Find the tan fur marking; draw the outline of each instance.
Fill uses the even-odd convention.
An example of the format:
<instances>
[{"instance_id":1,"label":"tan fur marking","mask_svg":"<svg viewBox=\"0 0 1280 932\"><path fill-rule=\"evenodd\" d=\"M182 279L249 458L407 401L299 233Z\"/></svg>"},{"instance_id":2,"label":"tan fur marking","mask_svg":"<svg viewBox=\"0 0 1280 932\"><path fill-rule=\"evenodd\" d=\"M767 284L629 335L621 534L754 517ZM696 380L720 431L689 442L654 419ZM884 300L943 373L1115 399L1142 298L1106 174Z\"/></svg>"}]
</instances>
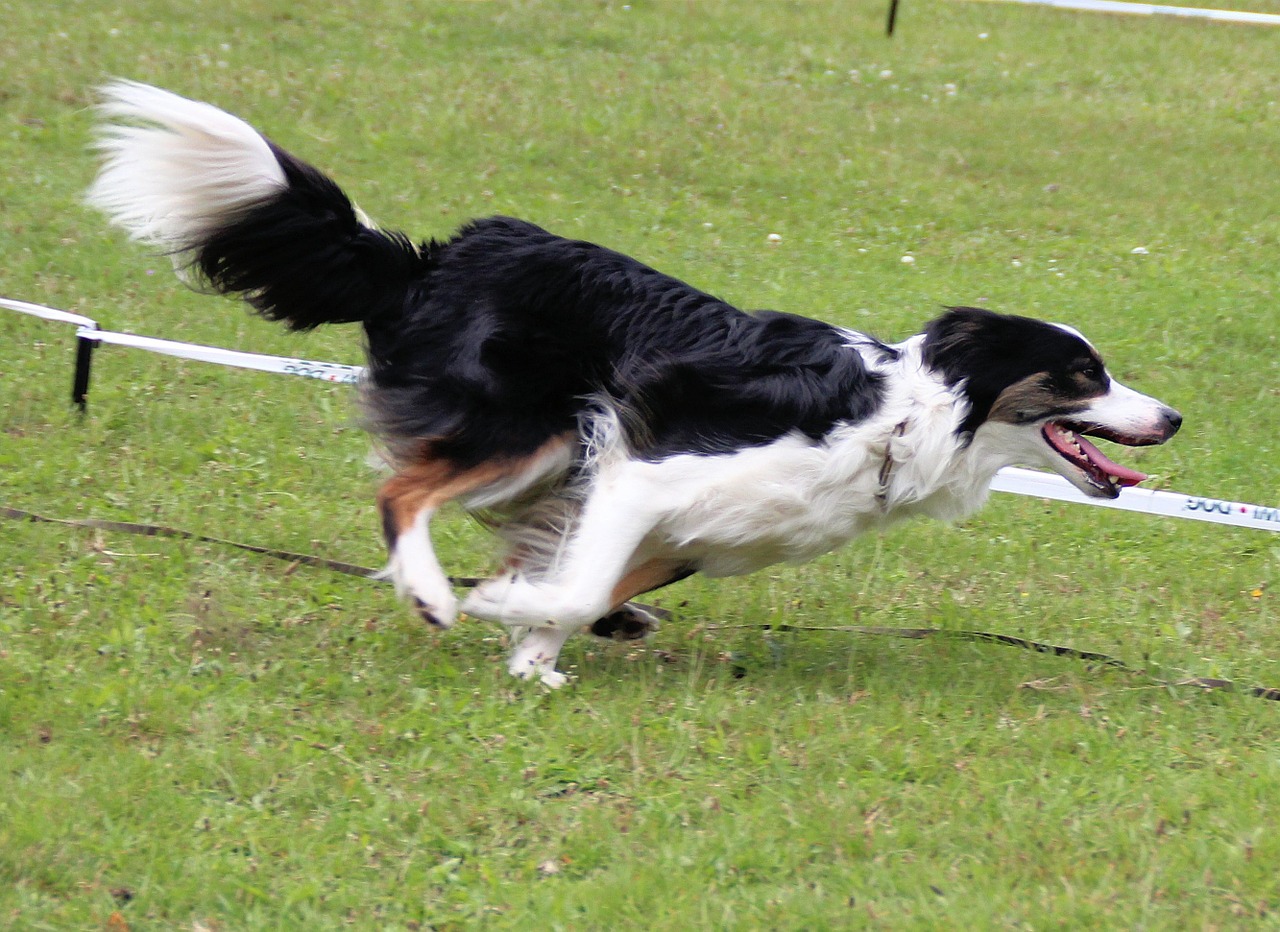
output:
<instances>
[{"instance_id":1,"label":"tan fur marking","mask_svg":"<svg viewBox=\"0 0 1280 932\"><path fill-rule=\"evenodd\" d=\"M377 500L388 534L401 534L410 527L424 508L434 510L454 499L510 476L517 475L559 446L567 444L565 439L557 437L526 457L490 461L463 471L444 458L433 457L425 449L421 460L401 468L379 488Z\"/></svg>"},{"instance_id":2,"label":"tan fur marking","mask_svg":"<svg viewBox=\"0 0 1280 932\"><path fill-rule=\"evenodd\" d=\"M635 596L660 587L687 573L689 568L687 563L672 559L655 558L631 570L615 585L610 597L611 611L615 611Z\"/></svg>"},{"instance_id":3,"label":"tan fur marking","mask_svg":"<svg viewBox=\"0 0 1280 932\"><path fill-rule=\"evenodd\" d=\"M1074 406L1065 404L1061 396L1043 382L1046 373L1035 373L1013 384L1000 393L993 404L988 415L988 420L1017 424L1023 424L1037 419L1052 411L1065 412L1075 409L1083 409L1088 406L1087 400L1082 399Z\"/></svg>"}]
</instances>

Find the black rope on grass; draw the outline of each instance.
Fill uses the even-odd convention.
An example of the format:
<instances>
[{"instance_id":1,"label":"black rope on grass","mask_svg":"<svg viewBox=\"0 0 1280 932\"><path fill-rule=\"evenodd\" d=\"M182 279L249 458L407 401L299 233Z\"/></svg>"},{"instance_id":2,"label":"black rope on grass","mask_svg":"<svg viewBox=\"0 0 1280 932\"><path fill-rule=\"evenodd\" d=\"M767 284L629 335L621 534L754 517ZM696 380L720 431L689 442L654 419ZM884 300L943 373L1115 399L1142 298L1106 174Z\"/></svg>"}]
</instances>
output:
<instances>
[{"instance_id":1,"label":"black rope on grass","mask_svg":"<svg viewBox=\"0 0 1280 932\"><path fill-rule=\"evenodd\" d=\"M0 515L11 519L73 527L134 534L150 537L162 537L212 543L235 548L295 564L327 569L349 575L376 580L382 580L382 571L342 561L279 549L266 547L205 535L168 526L92 519L66 519L50 517L11 507L0 507ZM450 577L451 584L462 587L473 587L481 581L474 577Z\"/></svg>"},{"instance_id":2,"label":"black rope on grass","mask_svg":"<svg viewBox=\"0 0 1280 932\"><path fill-rule=\"evenodd\" d=\"M753 629L768 631L795 632L811 631L844 632L914 639L940 637L963 641L998 643L1030 651L1075 659L1112 668L1120 672L1150 679L1154 684L1165 687L1191 686L1206 690L1220 690L1240 693L1272 701L1280 701L1280 688L1256 686L1240 686L1232 681L1213 677L1195 677L1179 680L1163 679L1108 654L1061 645L1050 644L1010 635L976 630L932 628L903 628L871 626L799 626L786 623L758 623L731 625L707 625L706 630Z\"/></svg>"},{"instance_id":3,"label":"black rope on grass","mask_svg":"<svg viewBox=\"0 0 1280 932\"><path fill-rule=\"evenodd\" d=\"M1162 679L1108 654L1030 640L1015 636L986 631L872 626L802 626L785 623L760 623L729 625L707 625L706 630L752 629L774 632L795 632L814 631L841 632L914 639L941 637L973 642L990 642L1106 666L1124 673L1148 678L1158 685L1168 687L1191 686L1206 690L1220 690L1239 693L1271 701L1280 701L1280 688L1256 686L1239 686L1232 681L1213 677L1194 677L1177 681ZM190 540L227 546L298 565L312 566L362 578L382 581L384 577L381 571L347 562L215 537L168 526L96 519L67 519L50 517L6 506L0 506L0 516L14 520L156 537ZM482 580L477 577L449 577L450 584L465 588L476 587Z\"/></svg>"}]
</instances>

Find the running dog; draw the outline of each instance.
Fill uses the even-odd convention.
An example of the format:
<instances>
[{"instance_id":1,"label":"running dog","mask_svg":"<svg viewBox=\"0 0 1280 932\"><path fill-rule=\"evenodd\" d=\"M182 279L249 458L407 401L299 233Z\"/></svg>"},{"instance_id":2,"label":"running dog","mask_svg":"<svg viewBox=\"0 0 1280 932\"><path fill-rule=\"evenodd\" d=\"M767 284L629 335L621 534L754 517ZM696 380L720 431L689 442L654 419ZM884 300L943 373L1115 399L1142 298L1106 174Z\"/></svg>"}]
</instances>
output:
<instances>
[{"instance_id":1,"label":"running dog","mask_svg":"<svg viewBox=\"0 0 1280 932\"><path fill-rule=\"evenodd\" d=\"M361 323L369 356L361 405L394 470L376 497L389 553L389 576L426 621L447 628L461 611L522 632L508 666L513 674L558 686L557 656L570 633L647 620L629 599L697 572L716 577L744 574L775 563L807 560L868 531L914 515L956 520L981 506L997 469L1014 464L1048 467L1090 496L1111 498L1147 477L1108 459L1087 437L1133 446L1164 443L1182 423L1177 411L1110 378L1095 347L1070 327L968 307L949 308L917 335L894 345L853 330L786 313L742 310L607 248L558 236L522 220L496 216L467 223L449 240L420 242L373 225L329 177L281 149L237 117L159 89L122 80L103 88L100 171L88 199L135 238L171 255L180 270L297 331L333 323ZM459 603L432 547L428 526L438 510L451 500L481 515L506 543L502 570Z\"/></svg>"}]
</instances>

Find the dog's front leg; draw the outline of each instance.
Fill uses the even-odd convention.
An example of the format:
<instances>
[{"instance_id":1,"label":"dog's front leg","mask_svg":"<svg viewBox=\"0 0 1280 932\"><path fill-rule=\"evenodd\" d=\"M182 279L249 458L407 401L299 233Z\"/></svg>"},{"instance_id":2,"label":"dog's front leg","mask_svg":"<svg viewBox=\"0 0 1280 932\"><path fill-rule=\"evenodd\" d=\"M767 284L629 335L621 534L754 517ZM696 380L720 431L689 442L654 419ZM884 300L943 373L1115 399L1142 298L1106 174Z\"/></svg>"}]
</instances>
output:
<instances>
[{"instance_id":1,"label":"dog's front leg","mask_svg":"<svg viewBox=\"0 0 1280 932\"><path fill-rule=\"evenodd\" d=\"M637 482L598 482L588 497L579 520L561 556L545 575L535 580L512 572L482 584L463 602L462 611L513 627L577 629L604 617L635 592L629 591L618 598L619 586L632 577L637 563L637 551L654 527L662 513L655 491Z\"/></svg>"},{"instance_id":2,"label":"dog's front leg","mask_svg":"<svg viewBox=\"0 0 1280 932\"><path fill-rule=\"evenodd\" d=\"M513 637L523 631L516 639L515 646L508 664L508 672L512 675L525 680L537 678L544 684L552 688L559 688L569 681L569 676L555 669L559 654L564 644L575 629L566 627L543 627L528 629L513 629Z\"/></svg>"},{"instance_id":3,"label":"dog's front leg","mask_svg":"<svg viewBox=\"0 0 1280 932\"><path fill-rule=\"evenodd\" d=\"M556 688L566 683L570 677L554 669L560 652L570 635L579 628L572 625L551 624L540 627L515 627L512 632L516 644L508 664L509 673L522 679L538 678L546 685ZM627 572L609 594L610 613L626 612L631 597L687 577L695 570L686 562L668 559L652 559ZM635 616L645 617L651 627L656 627L659 609L631 605L631 624L636 624ZM610 614L596 620L596 624L611 620L614 616Z\"/></svg>"}]
</instances>

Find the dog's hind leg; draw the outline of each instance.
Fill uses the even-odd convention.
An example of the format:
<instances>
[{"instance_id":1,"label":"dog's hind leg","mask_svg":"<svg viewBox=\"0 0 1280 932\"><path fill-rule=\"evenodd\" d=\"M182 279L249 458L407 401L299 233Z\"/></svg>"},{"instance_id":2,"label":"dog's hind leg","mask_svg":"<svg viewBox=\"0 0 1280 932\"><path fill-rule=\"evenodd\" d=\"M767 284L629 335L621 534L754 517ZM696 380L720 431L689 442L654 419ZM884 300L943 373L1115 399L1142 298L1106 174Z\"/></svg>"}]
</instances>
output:
<instances>
[{"instance_id":1,"label":"dog's hind leg","mask_svg":"<svg viewBox=\"0 0 1280 932\"><path fill-rule=\"evenodd\" d=\"M389 557L387 572L400 594L410 600L423 619L434 626L449 627L455 622L457 602L449 581L436 556L430 539L429 524L436 510L458 493L452 491L451 471L446 464L419 463L396 474L383 483L378 493L378 506Z\"/></svg>"},{"instance_id":2,"label":"dog's hind leg","mask_svg":"<svg viewBox=\"0 0 1280 932\"><path fill-rule=\"evenodd\" d=\"M567 444L560 440L549 443L531 457L484 463L466 470L444 458L426 455L400 469L382 485L378 493L378 505L389 555L388 573L399 591L411 601L424 620L437 627L450 627L456 619L457 603L451 585L434 552L429 533L430 522L435 513L449 501L484 491L507 493L518 490L553 470L560 461L567 461Z\"/></svg>"},{"instance_id":3,"label":"dog's hind leg","mask_svg":"<svg viewBox=\"0 0 1280 932\"><path fill-rule=\"evenodd\" d=\"M561 648L571 633L611 615L632 597L687 575L695 568L682 559L646 553L646 542L671 504L662 487L637 474L615 474L597 479L562 553L545 575L531 578L512 572L481 585L463 602L462 611L514 627L531 629L514 649L509 665L510 672L522 678L538 678L548 685L560 686L566 678L554 669Z\"/></svg>"}]
</instances>

